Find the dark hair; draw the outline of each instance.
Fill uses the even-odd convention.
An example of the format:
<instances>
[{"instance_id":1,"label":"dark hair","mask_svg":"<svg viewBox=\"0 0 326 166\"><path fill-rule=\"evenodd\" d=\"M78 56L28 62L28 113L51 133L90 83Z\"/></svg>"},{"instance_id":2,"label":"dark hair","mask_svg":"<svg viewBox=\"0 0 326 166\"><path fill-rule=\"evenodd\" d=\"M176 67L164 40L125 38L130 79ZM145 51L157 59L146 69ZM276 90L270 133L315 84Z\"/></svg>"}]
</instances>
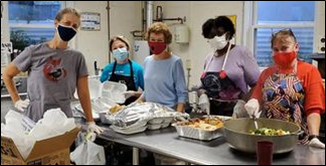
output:
<instances>
[{"instance_id":1,"label":"dark hair","mask_svg":"<svg viewBox=\"0 0 326 166\"><path fill-rule=\"evenodd\" d=\"M234 25L230 19L226 16L220 16L214 19L208 19L202 26L202 34L205 38L209 38L210 33L213 28L218 29L220 27L221 27L226 31L224 32L229 32L229 39L231 40L233 37L235 33L235 29Z\"/></svg>"},{"instance_id":2,"label":"dark hair","mask_svg":"<svg viewBox=\"0 0 326 166\"><path fill-rule=\"evenodd\" d=\"M202 26L202 34L205 38L209 38L211 31L214 26L214 24L215 20L213 19L208 19Z\"/></svg>"},{"instance_id":3,"label":"dark hair","mask_svg":"<svg viewBox=\"0 0 326 166\"><path fill-rule=\"evenodd\" d=\"M286 40L288 37L292 37L295 43L297 43L297 40L292 30L290 29L283 29L277 32L272 34L271 41L271 46L272 48L276 39Z\"/></svg>"}]
</instances>

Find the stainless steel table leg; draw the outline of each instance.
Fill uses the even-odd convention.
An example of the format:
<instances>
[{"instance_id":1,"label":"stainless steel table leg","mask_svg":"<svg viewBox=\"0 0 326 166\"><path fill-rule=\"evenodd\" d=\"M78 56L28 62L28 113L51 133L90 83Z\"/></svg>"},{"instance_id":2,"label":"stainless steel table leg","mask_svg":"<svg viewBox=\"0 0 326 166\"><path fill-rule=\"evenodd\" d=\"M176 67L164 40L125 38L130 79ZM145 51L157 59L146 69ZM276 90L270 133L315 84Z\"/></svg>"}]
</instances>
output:
<instances>
[{"instance_id":1,"label":"stainless steel table leg","mask_svg":"<svg viewBox=\"0 0 326 166\"><path fill-rule=\"evenodd\" d=\"M134 147L133 148L133 165L139 165L139 149Z\"/></svg>"}]
</instances>

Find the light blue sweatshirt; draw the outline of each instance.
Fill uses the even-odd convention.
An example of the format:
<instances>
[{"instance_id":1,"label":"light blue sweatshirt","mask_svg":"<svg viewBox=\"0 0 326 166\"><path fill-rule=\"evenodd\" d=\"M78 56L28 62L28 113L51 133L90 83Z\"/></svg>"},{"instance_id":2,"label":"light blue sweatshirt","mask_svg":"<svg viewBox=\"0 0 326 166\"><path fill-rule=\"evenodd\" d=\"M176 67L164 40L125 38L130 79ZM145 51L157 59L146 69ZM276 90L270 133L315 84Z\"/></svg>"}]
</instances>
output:
<instances>
[{"instance_id":1,"label":"light blue sweatshirt","mask_svg":"<svg viewBox=\"0 0 326 166\"><path fill-rule=\"evenodd\" d=\"M145 60L144 74L145 90L142 96L144 97L147 102L152 102L159 103L166 106L171 107L171 108L175 106L179 103L184 103L188 100L188 96L186 86L184 69L183 68L182 61L178 56L172 55L169 59L161 60L154 60L153 56L148 56Z\"/></svg>"}]
</instances>

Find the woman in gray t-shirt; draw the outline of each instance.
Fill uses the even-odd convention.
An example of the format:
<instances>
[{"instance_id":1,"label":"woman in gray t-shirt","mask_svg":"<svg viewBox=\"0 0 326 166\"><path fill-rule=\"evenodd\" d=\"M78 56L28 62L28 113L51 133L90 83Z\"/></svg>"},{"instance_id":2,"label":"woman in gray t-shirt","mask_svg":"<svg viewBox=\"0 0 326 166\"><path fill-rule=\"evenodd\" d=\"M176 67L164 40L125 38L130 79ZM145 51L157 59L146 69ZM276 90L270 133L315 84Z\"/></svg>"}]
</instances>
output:
<instances>
[{"instance_id":1,"label":"woman in gray t-shirt","mask_svg":"<svg viewBox=\"0 0 326 166\"><path fill-rule=\"evenodd\" d=\"M68 48L68 42L75 36L80 25L80 15L75 9L67 8L60 11L57 15L54 23L56 30L54 37L51 41L27 47L13 62L8 65L3 74L4 81L14 104L17 109L36 122L41 119L47 110L55 108L60 108L68 117L72 117L72 112L70 102L76 88L79 96L80 102L87 118L88 129L99 133L103 130L95 124L92 115L91 110L90 97L88 87L88 72L84 56L78 51ZM28 99L23 101L19 96L16 88L13 83L13 78L21 72L25 72L28 71L28 85L27 89Z\"/></svg>"}]
</instances>

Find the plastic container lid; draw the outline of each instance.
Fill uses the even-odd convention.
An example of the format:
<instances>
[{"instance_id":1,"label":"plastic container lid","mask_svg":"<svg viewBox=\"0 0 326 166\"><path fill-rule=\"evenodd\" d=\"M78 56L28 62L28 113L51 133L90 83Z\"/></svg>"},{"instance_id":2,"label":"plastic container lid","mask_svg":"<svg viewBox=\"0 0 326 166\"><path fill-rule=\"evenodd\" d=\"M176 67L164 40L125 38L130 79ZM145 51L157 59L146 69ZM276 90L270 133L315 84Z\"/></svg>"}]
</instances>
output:
<instances>
[{"instance_id":1,"label":"plastic container lid","mask_svg":"<svg viewBox=\"0 0 326 166\"><path fill-rule=\"evenodd\" d=\"M102 97L106 97L120 104L124 103L126 99L124 93L127 92L127 86L124 84L108 81L106 81L103 85L102 93Z\"/></svg>"}]
</instances>

